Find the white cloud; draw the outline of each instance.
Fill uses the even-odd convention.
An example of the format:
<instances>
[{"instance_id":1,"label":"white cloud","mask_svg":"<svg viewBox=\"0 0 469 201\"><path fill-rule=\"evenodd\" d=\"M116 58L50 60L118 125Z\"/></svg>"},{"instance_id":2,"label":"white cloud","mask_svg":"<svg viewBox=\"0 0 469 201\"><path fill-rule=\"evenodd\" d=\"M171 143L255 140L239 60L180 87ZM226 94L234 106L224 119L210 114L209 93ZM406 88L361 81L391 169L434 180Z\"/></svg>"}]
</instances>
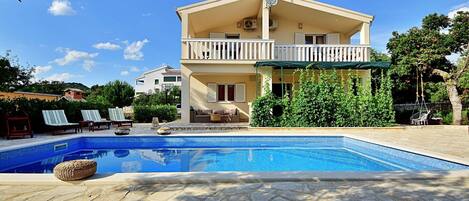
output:
<instances>
[{"instance_id":1,"label":"white cloud","mask_svg":"<svg viewBox=\"0 0 469 201\"><path fill-rule=\"evenodd\" d=\"M83 67L86 71L91 72L92 68L95 66L95 62L92 60L85 60L83 63Z\"/></svg>"},{"instance_id":2,"label":"white cloud","mask_svg":"<svg viewBox=\"0 0 469 201\"><path fill-rule=\"evenodd\" d=\"M57 16L73 15L77 12L73 9L69 0L53 0L51 5L48 10L52 15Z\"/></svg>"},{"instance_id":3,"label":"white cloud","mask_svg":"<svg viewBox=\"0 0 469 201\"><path fill-rule=\"evenodd\" d=\"M455 17L457 13L457 12L461 11L465 12L469 12L469 2L467 2L456 6L452 8L450 12L449 11L448 15L451 19Z\"/></svg>"},{"instance_id":4,"label":"white cloud","mask_svg":"<svg viewBox=\"0 0 469 201\"><path fill-rule=\"evenodd\" d=\"M69 65L70 64L76 62L83 61L82 65L85 70L90 71L94 67L95 63L93 60L97 55L98 57L98 53L90 53L82 51L73 50L67 49L63 50L63 48L58 48L58 51L64 52L66 53L64 57L62 58L55 59L53 62L61 66Z\"/></svg>"},{"instance_id":5,"label":"white cloud","mask_svg":"<svg viewBox=\"0 0 469 201\"><path fill-rule=\"evenodd\" d=\"M68 73L57 73L55 74L54 74L50 76L45 78L44 80L53 81L67 81L73 77L75 77L72 74Z\"/></svg>"},{"instance_id":6,"label":"white cloud","mask_svg":"<svg viewBox=\"0 0 469 201\"><path fill-rule=\"evenodd\" d=\"M153 15L153 13L144 13L143 12L142 17L148 17Z\"/></svg>"},{"instance_id":7,"label":"white cloud","mask_svg":"<svg viewBox=\"0 0 469 201\"><path fill-rule=\"evenodd\" d=\"M137 67L134 66L130 68L130 71L133 72L140 72L140 69Z\"/></svg>"},{"instance_id":8,"label":"white cloud","mask_svg":"<svg viewBox=\"0 0 469 201\"><path fill-rule=\"evenodd\" d=\"M125 70L123 71L121 71L120 74L121 76L125 76L129 75L129 71Z\"/></svg>"},{"instance_id":9,"label":"white cloud","mask_svg":"<svg viewBox=\"0 0 469 201\"><path fill-rule=\"evenodd\" d=\"M46 65L48 66L38 66L34 67L34 71L33 75L35 76L48 72L52 69L52 66L50 65Z\"/></svg>"},{"instance_id":10,"label":"white cloud","mask_svg":"<svg viewBox=\"0 0 469 201\"><path fill-rule=\"evenodd\" d=\"M145 39L141 41L136 41L130 44L128 44L124 51L124 59L129 60L137 60L135 61L142 60L144 56L144 55L141 51L145 44L149 42L149 40L147 39ZM129 42L124 41L124 43L126 43L127 44Z\"/></svg>"},{"instance_id":11,"label":"white cloud","mask_svg":"<svg viewBox=\"0 0 469 201\"><path fill-rule=\"evenodd\" d=\"M117 45L119 44L115 44L108 42L104 43L103 42L99 43L98 43L92 46L97 49L112 50L116 50L121 49L121 46Z\"/></svg>"}]
</instances>

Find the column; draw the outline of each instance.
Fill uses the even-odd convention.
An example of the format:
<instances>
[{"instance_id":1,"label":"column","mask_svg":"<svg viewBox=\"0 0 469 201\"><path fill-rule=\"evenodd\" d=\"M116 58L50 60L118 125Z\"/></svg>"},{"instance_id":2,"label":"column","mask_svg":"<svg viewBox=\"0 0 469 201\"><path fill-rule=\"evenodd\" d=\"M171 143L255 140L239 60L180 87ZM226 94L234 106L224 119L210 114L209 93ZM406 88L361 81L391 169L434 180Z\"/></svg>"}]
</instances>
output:
<instances>
[{"instance_id":1,"label":"column","mask_svg":"<svg viewBox=\"0 0 469 201\"><path fill-rule=\"evenodd\" d=\"M272 91L272 68L270 67L262 67L258 69L261 76L261 84L260 82L261 90L261 95L265 95L267 91L268 90Z\"/></svg>"},{"instance_id":2,"label":"column","mask_svg":"<svg viewBox=\"0 0 469 201\"><path fill-rule=\"evenodd\" d=\"M181 76L182 80L181 93L181 119L182 123L190 123L190 80L192 72L189 69L183 65L181 65Z\"/></svg>"},{"instance_id":3,"label":"column","mask_svg":"<svg viewBox=\"0 0 469 201\"><path fill-rule=\"evenodd\" d=\"M181 39L185 39L189 38L189 21L188 14L184 13L182 13L181 16ZM189 47L187 43L183 43L182 41L181 46L181 58L183 59L187 59L189 55L188 52L188 47Z\"/></svg>"},{"instance_id":4,"label":"column","mask_svg":"<svg viewBox=\"0 0 469 201\"><path fill-rule=\"evenodd\" d=\"M269 35L269 20L270 20L269 16L270 12L268 7L267 6L266 0L262 0L262 39L267 40L268 40L270 36Z\"/></svg>"}]
</instances>

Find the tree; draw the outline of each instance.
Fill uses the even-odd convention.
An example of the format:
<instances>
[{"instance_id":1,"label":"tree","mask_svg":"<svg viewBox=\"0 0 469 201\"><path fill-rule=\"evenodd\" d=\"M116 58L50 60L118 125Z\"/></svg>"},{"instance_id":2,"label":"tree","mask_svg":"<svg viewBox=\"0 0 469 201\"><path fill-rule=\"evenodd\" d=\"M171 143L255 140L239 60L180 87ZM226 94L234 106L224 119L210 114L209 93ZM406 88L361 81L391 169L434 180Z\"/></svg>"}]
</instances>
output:
<instances>
[{"instance_id":1,"label":"tree","mask_svg":"<svg viewBox=\"0 0 469 201\"><path fill-rule=\"evenodd\" d=\"M12 91L16 90L20 86L28 85L32 76L33 68L26 68L20 65L17 58L14 58L11 56L9 51L7 51L5 56L0 56L0 91Z\"/></svg>"},{"instance_id":2,"label":"tree","mask_svg":"<svg viewBox=\"0 0 469 201\"><path fill-rule=\"evenodd\" d=\"M422 74L427 79L437 77L439 81L444 83L452 106L453 114L453 124L459 125L461 122L462 109L461 98L457 89L461 77L468 69L468 63L469 56L467 58L469 42L469 12L458 12L458 14L452 19L444 15L434 14L429 15L424 18L421 27L415 27L402 34L395 32L387 45L388 50L391 54L392 62L396 67L396 72L403 76ZM453 54L459 54L467 60L463 65L459 66L451 63L446 57Z\"/></svg>"},{"instance_id":3,"label":"tree","mask_svg":"<svg viewBox=\"0 0 469 201\"><path fill-rule=\"evenodd\" d=\"M145 94L140 95L134 99L133 105L163 105L167 104L174 105L180 103L181 93L180 89L177 85L172 87L163 89L162 91L158 91L152 94L147 95Z\"/></svg>"},{"instance_id":4,"label":"tree","mask_svg":"<svg viewBox=\"0 0 469 201\"><path fill-rule=\"evenodd\" d=\"M122 107L131 105L134 95L134 90L132 86L126 82L125 82L117 80L116 81L110 82L105 85L104 86L102 90L103 94L103 97L108 100L111 104L118 107Z\"/></svg>"},{"instance_id":5,"label":"tree","mask_svg":"<svg viewBox=\"0 0 469 201\"><path fill-rule=\"evenodd\" d=\"M42 81L36 82L29 85L18 88L19 91L29 92L42 93L52 94L63 95L65 89L70 88L75 88L80 89L86 92L90 89L86 86L80 83L70 82L72 83L67 83L59 81L50 81L44 80Z\"/></svg>"}]
</instances>

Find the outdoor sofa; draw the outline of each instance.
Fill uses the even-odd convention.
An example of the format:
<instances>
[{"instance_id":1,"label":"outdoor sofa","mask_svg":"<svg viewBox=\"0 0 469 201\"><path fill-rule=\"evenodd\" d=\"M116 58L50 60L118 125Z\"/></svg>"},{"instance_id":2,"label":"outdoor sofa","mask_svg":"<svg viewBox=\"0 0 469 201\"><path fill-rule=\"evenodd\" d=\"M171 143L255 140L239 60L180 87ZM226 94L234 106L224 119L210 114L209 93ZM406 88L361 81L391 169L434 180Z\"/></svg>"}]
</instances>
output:
<instances>
[{"instance_id":1,"label":"outdoor sofa","mask_svg":"<svg viewBox=\"0 0 469 201\"><path fill-rule=\"evenodd\" d=\"M221 122L226 123L236 123L240 122L240 116L239 111L236 107L235 109L215 110L195 110L191 111L191 122L196 123L210 123L210 117L212 114L216 114L220 115L221 119Z\"/></svg>"}]
</instances>

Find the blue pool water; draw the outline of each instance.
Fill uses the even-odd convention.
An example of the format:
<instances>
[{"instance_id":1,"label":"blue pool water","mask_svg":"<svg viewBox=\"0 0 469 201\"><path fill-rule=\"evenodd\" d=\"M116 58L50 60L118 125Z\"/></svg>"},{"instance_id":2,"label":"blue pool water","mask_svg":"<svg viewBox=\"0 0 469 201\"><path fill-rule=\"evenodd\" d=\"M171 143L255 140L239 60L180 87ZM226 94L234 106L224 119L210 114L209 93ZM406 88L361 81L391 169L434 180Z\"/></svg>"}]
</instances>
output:
<instances>
[{"instance_id":1,"label":"blue pool water","mask_svg":"<svg viewBox=\"0 0 469 201\"><path fill-rule=\"evenodd\" d=\"M77 138L12 150L0 151L0 172L13 173L51 173L55 165L63 161L78 159L92 159L98 162L98 173L141 172L199 172L244 171L258 172L273 171L411 171L434 170L451 170L468 169L468 166L430 157L412 153L344 137L77 137Z\"/></svg>"}]
</instances>

